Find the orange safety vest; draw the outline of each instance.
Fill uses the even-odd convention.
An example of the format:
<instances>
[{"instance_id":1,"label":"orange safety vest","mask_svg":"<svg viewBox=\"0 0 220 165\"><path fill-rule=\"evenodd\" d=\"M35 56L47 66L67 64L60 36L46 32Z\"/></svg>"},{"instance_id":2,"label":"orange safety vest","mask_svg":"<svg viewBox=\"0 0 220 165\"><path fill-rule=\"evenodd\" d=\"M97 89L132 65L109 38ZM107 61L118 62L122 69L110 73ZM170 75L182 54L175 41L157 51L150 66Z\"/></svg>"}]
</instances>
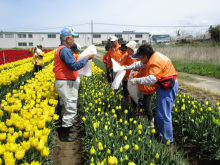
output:
<instances>
[{"instance_id":1,"label":"orange safety vest","mask_svg":"<svg viewBox=\"0 0 220 165\"><path fill-rule=\"evenodd\" d=\"M164 55L158 52L155 52L150 58L145 68L146 68L147 75L153 75L159 80L163 78L165 78L171 76L177 76L177 73L170 59Z\"/></svg>"},{"instance_id":2,"label":"orange safety vest","mask_svg":"<svg viewBox=\"0 0 220 165\"><path fill-rule=\"evenodd\" d=\"M127 54L123 54L121 58L120 64L121 66L125 65L129 65L128 66L134 63L135 62L137 62L137 60L133 59L129 56L127 52L125 53ZM130 73L130 70L126 70L126 73L122 81L127 81L129 77Z\"/></svg>"},{"instance_id":3,"label":"orange safety vest","mask_svg":"<svg viewBox=\"0 0 220 165\"><path fill-rule=\"evenodd\" d=\"M55 79L70 80L76 80L77 78L77 71L73 71L67 67L65 63L60 59L60 50L65 47L67 48L67 47L63 45L61 46L60 46L56 49L54 61L54 68L53 70L55 74Z\"/></svg>"},{"instance_id":4,"label":"orange safety vest","mask_svg":"<svg viewBox=\"0 0 220 165\"><path fill-rule=\"evenodd\" d=\"M119 63L120 62L121 54L122 56L120 49L119 51L120 44L119 46L118 42L115 48L115 50L112 48L111 47L107 53L107 68L112 68L113 67L112 64L111 58L112 58Z\"/></svg>"},{"instance_id":5,"label":"orange safety vest","mask_svg":"<svg viewBox=\"0 0 220 165\"><path fill-rule=\"evenodd\" d=\"M155 93L157 85L158 84L150 85L152 86L147 86L143 84L137 84L139 89L139 90L143 92L143 94L148 95L146 94L151 94ZM146 67L144 68L139 70L138 73L136 72L133 73L133 77L136 78L146 77L149 76L145 73L147 72L146 70L147 68Z\"/></svg>"}]
</instances>

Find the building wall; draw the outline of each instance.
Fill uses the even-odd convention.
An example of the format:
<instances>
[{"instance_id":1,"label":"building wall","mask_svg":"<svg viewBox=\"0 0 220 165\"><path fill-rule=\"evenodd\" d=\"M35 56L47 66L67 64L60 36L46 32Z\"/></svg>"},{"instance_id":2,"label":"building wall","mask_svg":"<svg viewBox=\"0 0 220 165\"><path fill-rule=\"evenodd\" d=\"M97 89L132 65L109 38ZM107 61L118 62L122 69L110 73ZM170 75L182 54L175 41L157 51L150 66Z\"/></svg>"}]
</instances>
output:
<instances>
[{"instance_id":1,"label":"building wall","mask_svg":"<svg viewBox=\"0 0 220 165\"><path fill-rule=\"evenodd\" d=\"M37 43L42 43L43 47L58 47L60 43L60 33L56 33L52 32L51 33L47 32L43 33L31 32L0 32L0 48L12 48L16 47L23 48L27 48L36 47ZM93 36L93 44L101 44L103 40L104 41L107 41L111 36L115 36L117 34L122 35L123 40L127 41L127 42L131 40L138 40L138 43L141 44L144 42L148 42L149 44L150 40L149 33L139 33L141 32L135 33L114 33L110 32L106 33L102 33L98 32L100 33L93 33L93 35L101 35L101 37L99 38L94 38ZM81 47L88 46L92 45L92 34L90 33L78 33L79 37L74 39L76 43L80 43ZM21 34L26 34L26 38L19 38L18 35ZM6 38L5 35L9 35L9 34L13 35L13 38ZM136 33L138 35L142 35L142 38L137 38L135 37ZM54 38L49 38L48 35L52 35L57 37ZM23 46L19 45L19 43L24 43L28 44ZM32 34L32 38L29 38L28 34Z\"/></svg>"}]
</instances>

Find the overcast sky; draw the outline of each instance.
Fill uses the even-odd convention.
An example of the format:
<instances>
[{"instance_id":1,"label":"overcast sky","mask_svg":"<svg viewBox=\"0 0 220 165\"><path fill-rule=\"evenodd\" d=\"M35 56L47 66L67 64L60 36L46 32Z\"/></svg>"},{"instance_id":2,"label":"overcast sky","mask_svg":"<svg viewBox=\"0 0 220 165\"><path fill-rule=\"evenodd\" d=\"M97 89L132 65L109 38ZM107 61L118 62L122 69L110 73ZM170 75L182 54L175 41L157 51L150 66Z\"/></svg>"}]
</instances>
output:
<instances>
[{"instance_id":1,"label":"overcast sky","mask_svg":"<svg viewBox=\"0 0 220 165\"><path fill-rule=\"evenodd\" d=\"M200 32L208 29L210 25L215 25L220 24L220 0L68 0L70 1L62 0L0 0L0 31L13 32L23 30L29 30L39 32L60 32L62 28L68 26L72 27L75 32L91 32L91 20L93 20L93 32L120 32L125 31L148 32L152 34L173 34L177 30L187 31L190 33ZM198 27L178 27L180 26L200 26ZM166 27L168 26L175 26L173 27Z\"/></svg>"}]
</instances>

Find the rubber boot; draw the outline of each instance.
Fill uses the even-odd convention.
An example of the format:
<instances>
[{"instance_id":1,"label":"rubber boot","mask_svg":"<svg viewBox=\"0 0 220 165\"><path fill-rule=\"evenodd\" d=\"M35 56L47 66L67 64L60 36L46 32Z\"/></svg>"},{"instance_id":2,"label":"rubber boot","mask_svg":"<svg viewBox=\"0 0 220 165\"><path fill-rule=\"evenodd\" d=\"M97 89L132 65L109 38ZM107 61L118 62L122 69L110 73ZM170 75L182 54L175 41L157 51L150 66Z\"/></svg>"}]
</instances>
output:
<instances>
[{"instance_id":1,"label":"rubber boot","mask_svg":"<svg viewBox=\"0 0 220 165\"><path fill-rule=\"evenodd\" d=\"M62 141L67 142L71 142L75 140L77 138L74 138L70 136L69 137L69 133L70 127L61 127L61 129L59 135L59 139Z\"/></svg>"},{"instance_id":2,"label":"rubber boot","mask_svg":"<svg viewBox=\"0 0 220 165\"><path fill-rule=\"evenodd\" d=\"M73 128L74 127L70 127L69 132L70 133L74 133L78 130Z\"/></svg>"}]
</instances>

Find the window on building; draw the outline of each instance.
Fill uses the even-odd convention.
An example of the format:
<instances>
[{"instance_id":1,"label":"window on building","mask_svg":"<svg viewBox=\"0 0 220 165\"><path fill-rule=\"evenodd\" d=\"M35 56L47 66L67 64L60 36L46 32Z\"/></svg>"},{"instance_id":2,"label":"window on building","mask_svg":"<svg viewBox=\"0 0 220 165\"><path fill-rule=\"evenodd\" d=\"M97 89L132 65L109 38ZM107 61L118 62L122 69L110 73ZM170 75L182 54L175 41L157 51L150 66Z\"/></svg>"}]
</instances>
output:
<instances>
[{"instance_id":1,"label":"window on building","mask_svg":"<svg viewBox=\"0 0 220 165\"><path fill-rule=\"evenodd\" d=\"M118 38L122 38L122 34L116 34L114 35Z\"/></svg>"},{"instance_id":2,"label":"window on building","mask_svg":"<svg viewBox=\"0 0 220 165\"><path fill-rule=\"evenodd\" d=\"M32 34L28 34L28 38L33 38L33 35Z\"/></svg>"},{"instance_id":3,"label":"window on building","mask_svg":"<svg viewBox=\"0 0 220 165\"><path fill-rule=\"evenodd\" d=\"M5 34L5 38L14 38L14 34Z\"/></svg>"},{"instance_id":4,"label":"window on building","mask_svg":"<svg viewBox=\"0 0 220 165\"><path fill-rule=\"evenodd\" d=\"M33 42L29 42L29 46L33 46Z\"/></svg>"},{"instance_id":5,"label":"window on building","mask_svg":"<svg viewBox=\"0 0 220 165\"><path fill-rule=\"evenodd\" d=\"M93 34L93 38L101 38L101 34Z\"/></svg>"},{"instance_id":6,"label":"window on building","mask_svg":"<svg viewBox=\"0 0 220 165\"><path fill-rule=\"evenodd\" d=\"M25 42L18 42L18 46L27 46L27 43Z\"/></svg>"},{"instance_id":7,"label":"window on building","mask_svg":"<svg viewBox=\"0 0 220 165\"><path fill-rule=\"evenodd\" d=\"M18 34L18 38L26 38L26 34Z\"/></svg>"},{"instance_id":8,"label":"window on building","mask_svg":"<svg viewBox=\"0 0 220 165\"><path fill-rule=\"evenodd\" d=\"M48 34L48 38L56 38L56 34Z\"/></svg>"},{"instance_id":9,"label":"window on building","mask_svg":"<svg viewBox=\"0 0 220 165\"><path fill-rule=\"evenodd\" d=\"M3 34L0 34L0 38L3 38Z\"/></svg>"},{"instance_id":10,"label":"window on building","mask_svg":"<svg viewBox=\"0 0 220 165\"><path fill-rule=\"evenodd\" d=\"M137 34L136 33L135 38L142 38L142 34Z\"/></svg>"},{"instance_id":11,"label":"window on building","mask_svg":"<svg viewBox=\"0 0 220 165\"><path fill-rule=\"evenodd\" d=\"M74 38L79 38L79 33L78 36L74 36Z\"/></svg>"}]
</instances>

